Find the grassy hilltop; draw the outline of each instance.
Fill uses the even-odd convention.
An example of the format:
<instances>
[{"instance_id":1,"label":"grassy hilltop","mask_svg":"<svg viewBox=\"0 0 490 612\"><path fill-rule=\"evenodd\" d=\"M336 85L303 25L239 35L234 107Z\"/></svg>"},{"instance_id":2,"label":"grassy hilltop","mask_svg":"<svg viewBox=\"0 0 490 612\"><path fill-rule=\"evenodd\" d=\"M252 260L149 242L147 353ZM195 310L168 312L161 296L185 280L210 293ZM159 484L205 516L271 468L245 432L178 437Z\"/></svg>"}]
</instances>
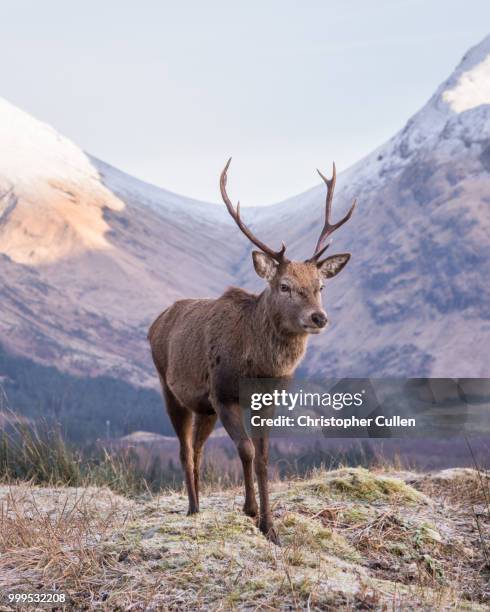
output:
<instances>
[{"instance_id":1,"label":"grassy hilltop","mask_svg":"<svg viewBox=\"0 0 490 612\"><path fill-rule=\"evenodd\" d=\"M273 508L283 547L272 546L261 535L252 521L241 513L241 489L208 490L203 497L201 515L186 517L186 496L175 491L155 496L148 494L129 499L104 488L41 487L24 484L0 486L0 591L57 589L70 595L70 608L85 609L263 610L283 609L330 610L456 609L479 610L490 609L490 564L489 553L490 517L488 510L489 474L467 469L447 470L430 475L347 468L333 471L318 471L307 479L272 484Z\"/></svg>"}]
</instances>

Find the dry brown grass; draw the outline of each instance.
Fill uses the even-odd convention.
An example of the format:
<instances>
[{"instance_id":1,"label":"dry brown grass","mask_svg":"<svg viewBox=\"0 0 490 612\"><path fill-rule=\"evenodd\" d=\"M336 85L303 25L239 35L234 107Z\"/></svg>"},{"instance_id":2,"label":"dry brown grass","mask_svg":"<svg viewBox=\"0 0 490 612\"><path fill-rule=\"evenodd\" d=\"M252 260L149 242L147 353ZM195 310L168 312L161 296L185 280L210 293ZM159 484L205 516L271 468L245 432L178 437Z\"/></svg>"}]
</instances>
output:
<instances>
[{"instance_id":1,"label":"dry brown grass","mask_svg":"<svg viewBox=\"0 0 490 612\"><path fill-rule=\"evenodd\" d=\"M241 513L241 489L210 490L203 501L201 515L186 517L186 497L178 491L130 500L100 488L45 488L27 484L0 487L0 591L7 592L17 589L65 591L71 599L67 609L148 610L259 610L416 609L422 610L453 609L481 610L490 608L489 573L472 512L464 507L468 498L477 506L481 480L472 472L466 472L464 500L453 494L451 474L430 476L377 473L357 468L316 473L310 480L274 484L272 496L276 521L283 545L280 549L266 542L251 520ZM485 537L490 536L489 516L480 518Z\"/></svg>"},{"instance_id":2,"label":"dry brown grass","mask_svg":"<svg viewBox=\"0 0 490 612\"><path fill-rule=\"evenodd\" d=\"M131 503L107 490L94 488L80 489L58 489L38 488L31 485L18 485L0 487L0 586L1 590L18 588L24 590L58 590L69 592L74 602L81 598L88 604L102 598L105 588L118 592L120 569L117 562L102 544L109 540L116 526L124 526L131 514Z\"/></svg>"}]
</instances>

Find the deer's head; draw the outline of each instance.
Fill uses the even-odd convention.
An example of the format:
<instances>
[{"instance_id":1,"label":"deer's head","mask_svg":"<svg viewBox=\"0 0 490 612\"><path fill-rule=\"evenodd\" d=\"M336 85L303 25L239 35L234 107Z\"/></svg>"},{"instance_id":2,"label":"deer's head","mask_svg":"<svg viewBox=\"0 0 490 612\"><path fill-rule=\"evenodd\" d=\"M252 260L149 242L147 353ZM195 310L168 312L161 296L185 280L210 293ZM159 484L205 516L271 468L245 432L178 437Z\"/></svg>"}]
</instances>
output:
<instances>
[{"instance_id":1,"label":"deer's head","mask_svg":"<svg viewBox=\"0 0 490 612\"><path fill-rule=\"evenodd\" d=\"M355 200L348 212L341 220L334 224L330 222L331 209L336 178L336 172L334 163L332 179L328 179L318 170L327 187L324 225L312 256L305 261L290 261L285 255L286 247L283 242L280 251L275 251L258 239L244 223L240 216L240 204L234 207L226 192L227 172L231 159L230 157L221 175L220 184L221 193L229 213L245 236L260 250L252 252L253 262L256 273L269 283L269 299L273 316L278 327L290 333L299 333L318 334L324 330L328 322L327 315L322 305L322 291L327 280L337 275L345 266L350 258L349 252L322 258L329 245L326 241L333 232L350 219L355 207Z\"/></svg>"}]
</instances>

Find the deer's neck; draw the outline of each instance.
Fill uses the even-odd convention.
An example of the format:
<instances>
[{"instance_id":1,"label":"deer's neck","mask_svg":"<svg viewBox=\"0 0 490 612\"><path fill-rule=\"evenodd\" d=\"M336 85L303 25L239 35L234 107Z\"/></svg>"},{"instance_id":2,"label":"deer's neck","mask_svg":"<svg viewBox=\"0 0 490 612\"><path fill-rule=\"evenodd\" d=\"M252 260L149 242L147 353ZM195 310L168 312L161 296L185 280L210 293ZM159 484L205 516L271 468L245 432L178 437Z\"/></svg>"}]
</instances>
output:
<instances>
[{"instance_id":1,"label":"deer's neck","mask_svg":"<svg viewBox=\"0 0 490 612\"><path fill-rule=\"evenodd\" d=\"M293 334L281 328L281 313L274 310L269 291L265 290L257 299L254 316L252 319L254 344L255 362L259 364L260 376L267 376L274 377L291 375L303 357L306 350L308 337L307 333Z\"/></svg>"}]
</instances>

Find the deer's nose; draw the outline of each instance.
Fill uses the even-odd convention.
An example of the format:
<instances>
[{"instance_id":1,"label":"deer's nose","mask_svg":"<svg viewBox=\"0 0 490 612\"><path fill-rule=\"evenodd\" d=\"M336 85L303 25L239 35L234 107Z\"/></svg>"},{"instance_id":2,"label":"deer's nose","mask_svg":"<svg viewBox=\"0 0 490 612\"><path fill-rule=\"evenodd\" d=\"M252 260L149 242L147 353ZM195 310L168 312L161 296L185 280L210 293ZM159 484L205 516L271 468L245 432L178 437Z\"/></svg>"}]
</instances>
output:
<instances>
[{"instance_id":1,"label":"deer's nose","mask_svg":"<svg viewBox=\"0 0 490 612\"><path fill-rule=\"evenodd\" d=\"M319 312L315 312L311 315L311 319L315 326L319 328L324 328L327 323L327 317L324 312L317 311Z\"/></svg>"}]
</instances>

